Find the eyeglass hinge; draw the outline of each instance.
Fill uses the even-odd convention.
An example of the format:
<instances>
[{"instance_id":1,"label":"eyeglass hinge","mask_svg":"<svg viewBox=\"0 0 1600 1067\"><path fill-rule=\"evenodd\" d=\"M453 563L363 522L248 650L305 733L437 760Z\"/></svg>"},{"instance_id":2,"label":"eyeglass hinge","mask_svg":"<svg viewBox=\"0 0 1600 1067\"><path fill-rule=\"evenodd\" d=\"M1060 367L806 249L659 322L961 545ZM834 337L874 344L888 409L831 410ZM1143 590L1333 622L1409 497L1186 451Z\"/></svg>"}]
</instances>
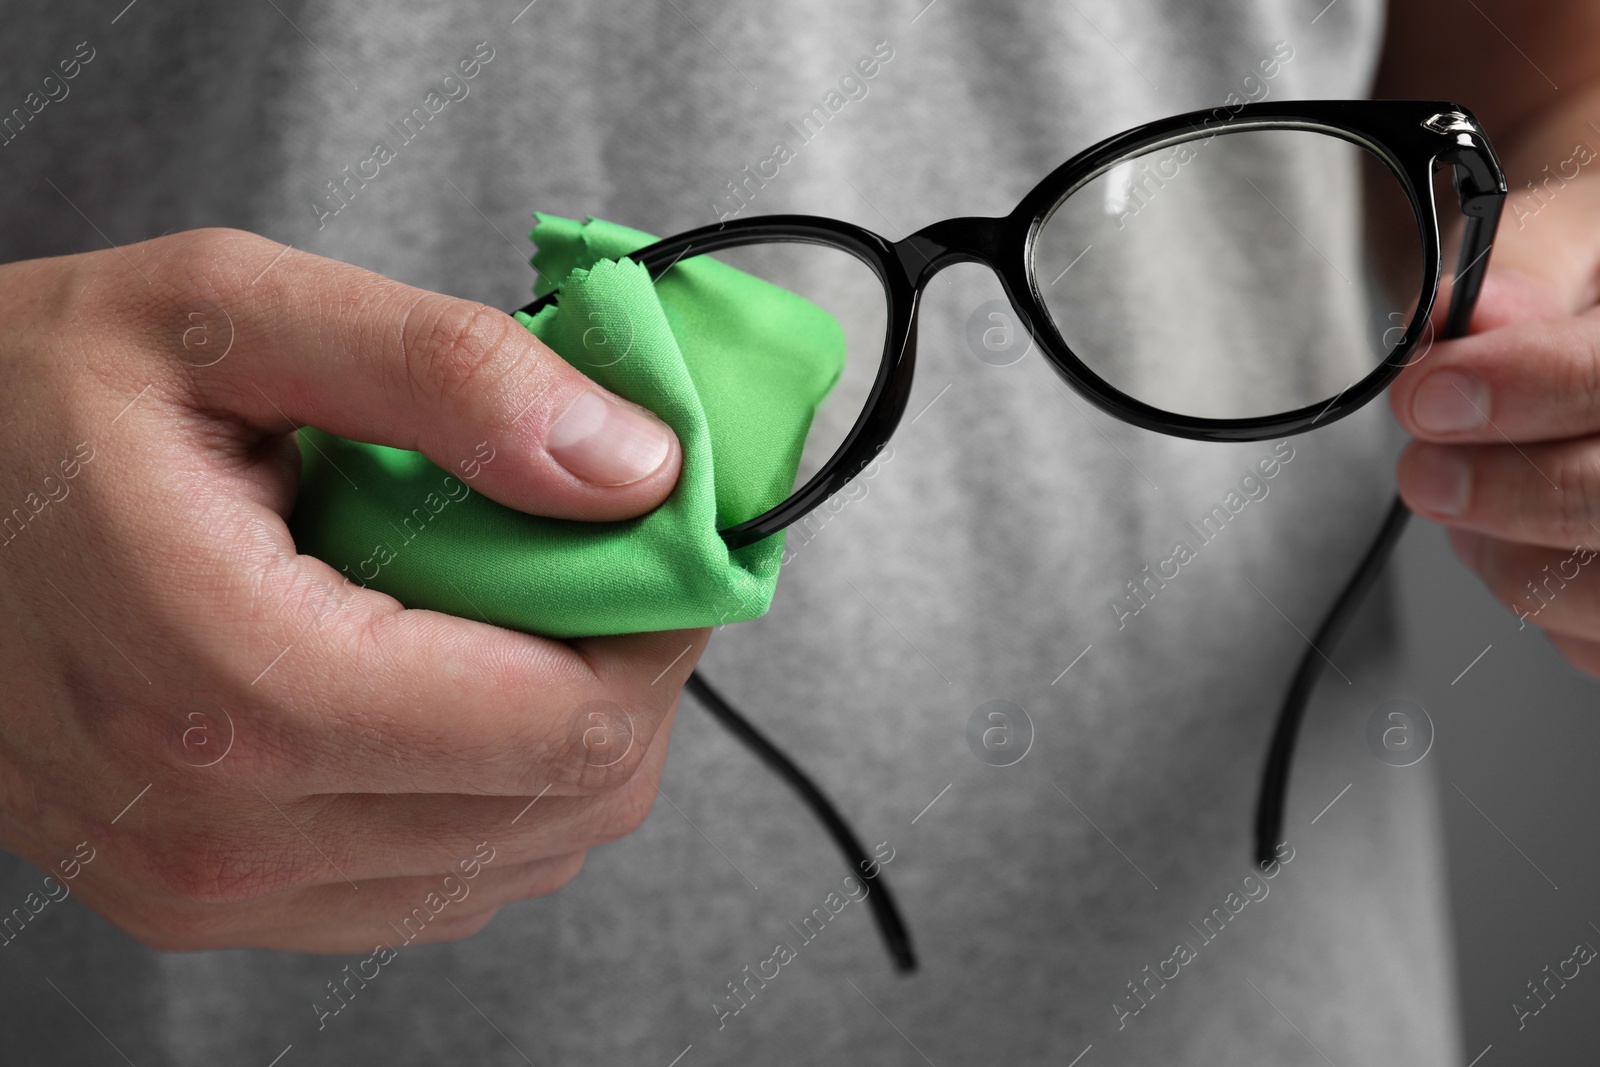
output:
<instances>
[{"instance_id":1,"label":"eyeglass hinge","mask_svg":"<svg viewBox=\"0 0 1600 1067\"><path fill-rule=\"evenodd\" d=\"M1435 133L1444 134L1460 133L1477 134L1479 130L1476 124L1465 113L1458 111L1435 113L1422 123L1425 128Z\"/></svg>"},{"instance_id":2,"label":"eyeglass hinge","mask_svg":"<svg viewBox=\"0 0 1600 1067\"><path fill-rule=\"evenodd\" d=\"M1428 131L1451 138L1452 147L1441 152L1438 157L1442 161L1454 164L1454 183L1464 214L1488 217L1498 213L1500 203L1506 192L1505 180L1488 147L1481 129L1473 118L1462 111L1453 109L1432 115L1421 123Z\"/></svg>"}]
</instances>

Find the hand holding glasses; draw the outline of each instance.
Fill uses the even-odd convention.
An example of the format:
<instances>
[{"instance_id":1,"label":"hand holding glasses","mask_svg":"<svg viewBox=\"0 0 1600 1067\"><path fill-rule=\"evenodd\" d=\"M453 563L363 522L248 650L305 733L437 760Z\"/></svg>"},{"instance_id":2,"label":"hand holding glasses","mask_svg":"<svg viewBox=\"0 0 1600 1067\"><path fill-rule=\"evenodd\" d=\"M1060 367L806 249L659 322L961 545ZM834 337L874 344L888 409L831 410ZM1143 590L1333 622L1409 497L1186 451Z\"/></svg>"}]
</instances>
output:
<instances>
[{"instance_id":1,"label":"hand holding glasses","mask_svg":"<svg viewBox=\"0 0 1600 1067\"><path fill-rule=\"evenodd\" d=\"M1507 186L1499 164L1477 121L1463 107L1440 101L1261 102L1185 114L1143 125L1100 142L1055 169L1005 217L946 219L893 242L845 221L801 215L754 217L691 230L631 254L656 277L687 256L710 255L804 296L833 313L846 331L852 366L808 439L800 487L759 515L720 532L731 549L751 543L798 522L860 473L889 441L905 410L914 373L918 299L935 273L956 262L977 262L992 269L1032 342L1075 391L1120 420L1177 437L1238 442L1299 433L1347 416L1383 392L1427 336L1441 277L1441 228L1434 193L1434 171L1449 165L1464 226L1443 335L1464 334L1480 289ZM1315 648L1331 648L1397 540L1408 513L1397 498L1379 535L1310 643L1280 714L1264 772L1256 820L1256 860L1266 863L1279 840L1293 744L1322 660ZM801 793L855 863L867 858L848 827L810 781L696 675L688 687ZM913 966L909 941L883 885L869 899L899 965ZM531 314L559 299L559 290L521 309Z\"/></svg>"}]
</instances>

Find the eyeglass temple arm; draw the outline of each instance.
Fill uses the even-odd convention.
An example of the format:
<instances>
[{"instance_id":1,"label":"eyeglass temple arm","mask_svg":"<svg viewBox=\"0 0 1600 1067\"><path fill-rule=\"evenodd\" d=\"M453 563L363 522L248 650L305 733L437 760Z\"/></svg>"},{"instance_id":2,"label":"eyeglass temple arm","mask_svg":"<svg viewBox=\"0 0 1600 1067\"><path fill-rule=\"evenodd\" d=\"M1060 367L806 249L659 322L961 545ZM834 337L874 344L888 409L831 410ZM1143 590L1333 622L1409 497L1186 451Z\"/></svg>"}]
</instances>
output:
<instances>
[{"instance_id":1,"label":"eyeglass temple arm","mask_svg":"<svg viewBox=\"0 0 1600 1067\"><path fill-rule=\"evenodd\" d=\"M1443 331L1444 338L1465 336L1488 266L1488 259L1507 192L1506 179L1492 157L1477 149L1460 151L1450 158L1454 164L1453 182L1465 220L1450 304Z\"/></svg>"},{"instance_id":2,"label":"eyeglass temple arm","mask_svg":"<svg viewBox=\"0 0 1600 1067\"><path fill-rule=\"evenodd\" d=\"M820 821L849 862L852 873L863 873L876 866L849 825L812 780L721 695L709 685L701 672L693 671L685 686L706 710L794 790ZM875 892L868 892L867 900L886 947L898 970L903 973L917 970L917 963L908 931L880 870L875 879Z\"/></svg>"},{"instance_id":3,"label":"eyeglass temple arm","mask_svg":"<svg viewBox=\"0 0 1600 1067\"><path fill-rule=\"evenodd\" d=\"M1256 863L1264 869L1274 860L1276 846L1281 843L1289 775L1296 739L1324 659L1318 649L1333 649L1381 572L1405 528L1411 513L1397 494L1378 533L1303 654L1280 711L1262 777L1256 811L1254 852ZM1505 179L1490 157L1475 149L1448 156L1455 165L1453 180L1466 220L1442 336L1452 338L1465 335L1487 270L1489 255L1506 193Z\"/></svg>"},{"instance_id":4,"label":"eyeglass temple arm","mask_svg":"<svg viewBox=\"0 0 1600 1067\"><path fill-rule=\"evenodd\" d=\"M1297 736L1312 692L1319 677L1322 660L1316 649L1333 647L1379 575L1411 516L1407 506L1396 496L1378 534L1321 625L1301 659L1279 713L1260 786L1255 823L1254 861L1264 869L1273 861L1282 836L1289 773Z\"/></svg>"}]
</instances>

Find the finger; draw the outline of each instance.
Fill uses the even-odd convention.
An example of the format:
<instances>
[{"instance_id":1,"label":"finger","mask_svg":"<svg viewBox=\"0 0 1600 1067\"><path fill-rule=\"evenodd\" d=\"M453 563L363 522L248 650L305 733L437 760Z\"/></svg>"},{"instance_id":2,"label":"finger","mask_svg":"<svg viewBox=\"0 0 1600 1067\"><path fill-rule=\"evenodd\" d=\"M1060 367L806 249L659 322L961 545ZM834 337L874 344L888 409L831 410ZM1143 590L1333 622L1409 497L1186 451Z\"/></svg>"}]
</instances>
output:
<instances>
[{"instance_id":1,"label":"finger","mask_svg":"<svg viewBox=\"0 0 1600 1067\"><path fill-rule=\"evenodd\" d=\"M187 952L226 948L238 948L323 954L374 954L378 943L394 948L391 943L372 940L366 937L364 928L354 932L336 926L265 932L230 927L204 939L190 930L163 925L158 927L117 916L118 926L150 948L168 952ZM498 909L485 909L460 915L447 913L439 915L412 944L453 942L466 939L482 931L498 915ZM400 939L390 933L391 942ZM329 977L344 977L342 972Z\"/></svg>"},{"instance_id":2,"label":"finger","mask_svg":"<svg viewBox=\"0 0 1600 1067\"><path fill-rule=\"evenodd\" d=\"M408 945L447 942L475 933L505 905L555 893L572 881L580 871L586 855L581 851L514 864L485 865L473 880L455 873L366 880L354 891L344 882L295 890L250 904L247 909L248 939L237 943L238 947L299 950L325 953L370 951L380 942L398 951Z\"/></svg>"},{"instance_id":3,"label":"finger","mask_svg":"<svg viewBox=\"0 0 1600 1067\"><path fill-rule=\"evenodd\" d=\"M1521 619L1519 630L1535 625L1551 633L1587 640L1600 640L1600 577L1595 577L1597 550L1583 545L1554 549L1512 542L1471 531L1452 530L1449 537L1457 553L1479 576L1499 600ZM1600 535L1589 538L1589 544L1600 544Z\"/></svg>"},{"instance_id":4,"label":"finger","mask_svg":"<svg viewBox=\"0 0 1600 1067\"><path fill-rule=\"evenodd\" d=\"M1402 427L1418 438L1443 442L1548 441L1600 432L1600 312L1577 316L1525 322L1434 345L1426 360L1403 371L1390 389L1391 404Z\"/></svg>"},{"instance_id":5,"label":"finger","mask_svg":"<svg viewBox=\"0 0 1600 1067\"><path fill-rule=\"evenodd\" d=\"M494 864L509 866L566 855L618 839L638 829L653 808L668 748L665 729L646 751L638 771L614 791L590 797L536 795L524 797L428 796L360 794L272 800L245 786L226 797L231 816L226 831L209 824L190 826L179 844L162 848L137 836L118 844L118 867L139 872L143 882L157 884L177 898L231 904L318 886L349 890L370 880L435 876L442 866L440 842L479 841L490 843Z\"/></svg>"},{"instance_id":6,"label":"finger","mask_svg":"<svg viewBox=\"0 0 1600 1067\"><path fill-rule=\"evenodd\" d=\"M480 304L406 286L357 267L285 249L261 237L208 229L151 242L146 252L152 275L173 280L168 299L129 305L129 313L165 316L198 301L225 313L234 342L225 359L189 371L197 406L228 412L268 434L309 424L346 438L420 451L448 472L473 474L475 488L517 510L563 518L613 520L638 515L658 505L675 485L681 458L675 435L658 417L609 393L562 360L508 315Z\"/></svg>"},{"instance_id":7,"label":"finger","mask_svg":"<svg viewBox=\"0 0 1600 1067\"><path fill-rule=\"evenodd\" d=\"M1529 265L1512 256L1508 247L1502 242L1496 244L1491 254L1491 265L1483 281L1470 323L1469 332L1475 334L1524 323L1562 318L1584 310L1588 305L1577 302L1577 297L1569 288L1557 284L1542 265Z\"/></svg>"},{"instance_id":8,"label":"finger","mask_svg":"<svg viewBox=\"0 0 1600 1067\"><path fill-rule=\"evenodd\" d=\"M1407 505L1423 516L1508 540L1552 548L1563 548L1600 542L1600 439L1593 438L1542 444L1512 445L1445 445L1413 441L1401 455L1398 473L1399 490Z\"/></svg>"},{"instance_id":9,"label":"finger","mask_svg":"<svg viewBox=\"0 0 1600 1067\"><path fill-rule=\"evenodd\" d=\"M116 900L120 916L142 940L160 939L167 951L231 947L329 953L368 952L381 943L397 950L409 945L453 940L476 931L506 904L547 895L567 886L583 867L583 851L518 863L461 863L461 868L415 876L313 886L240 901L153 900L134 896L120 887L96 896L99 906Z\"/></svg>"},{"instance_id":10,"label":"finger","mask_svg":"<svg viewBox=\"0 0 1600 1067\"><path fill-rule=\"evenodd\" d=\"M635 774L705 645L709 630L672 631L591 639L575 646L427 611L383 611L330 628L325 641L311 641L289 682L293 691L314 678L319 686L290 715L307 762L279 786L309 793L345 792L593 795L615 789Z\"/></svg>"},{"instance_id":11,"label":"finger","mask_svg":"<svg viewBox=\"0 0 1600 1067\"><path fill-rule=\"evenodd\" d=\"M306 831L323 846L346 851L350 864L394 876L425 872L436 861L428 849L430 842L478 834L480 839L491 839L504 862L513 863L590 848L615 841L638 830L654 809L670 744L670 731L664 728L653 741L636 773L616 790L597 796L451 797L394 795L385 800L381 819L362 819L362 812L372 810L364 797L339 797L313 811ZM327 864L318 865L306 858L305 875L319 883L331 880ZM350 833L355 825L366 825L364 832Z\"/></svg>"},{"instance_id":12,"label":"finger","mask_svg":"<svg viewBox=\"0 0 1600 1067\"><path fill-rule=\"evenodd\" d=\"M393 597L355 585L321 560L297 555L282 517L253 504L164 482L129 500L128 522L112 531L128 544L162 546L159 562L147 562L139 598L123 597L103 606L98 625L113 640L163 648L183 672L157 672L162 685L178 685L223 706L237 735L227 758L207 773L224 780L259 783L275 798L354 792L384 793L581 794L613 789L632 773L705 646L710 630L670 631L562 643L436 612L404 609ZM121 751L157 753L187 774L194 754L173 745L168 715L153 713L93 715L84 724ZM109 589L137 579L118 574L101 579ZM607 745L625 749L620 759L605 754Z\"/></svg>"},{"instance_id":13,"label":"finger","mask_svg":"<svg viewBox=\"0 0 1600 1067\"><path fill-rule=\"evenodd\" d=\"M284 636L283 657L252 686L251 713L241 725L241 746L256 741L264 765L239 764L236 773L267 773L277 794L371 793L448 793L521 796L589 795L613 790L634 775L705 645L710 630L672 631L591 639L571 645L428 611L404 610L388 598L356 589L348 603Z\"/></svg>"},{"instance_id":14,"label":"finger","mask_svg":"<svg viewBox=\"0 0 1600 1067\"><path fill-rule=\"evenodd\" d=\"M516 862L494 849L488 862L460 860L461 868L419 875L372 879L360 882L357 890L342 882L294 890L253 902L251 924L262 931L294 931L312 916L320 926L365 925L369 936L395 932L390 923L400 927L400 936L406 937L443 914L460 917L547 895L564 887L578 875L587 857L584 850ZM470 843L460 851L469 858L474 856ZM402 922L408 916L416 921Z\"/></svg>"},{"instance_id":15,"label":"finger","mask_svg":"<svg viewBox=\"0 0 1600 1067\"><path fill-rule=\"evenodd\" d=\"M1491 269L1485 278L1473 306L1467 333L1473 335L1531 320L1561 317L1562 311L1555 303L1548 287L1520 271ZM1447 354L1452 350L1443 335L1455 293L1455 276L1449 275L1441 279L1428 324L1389 391L1390 404L1403 423L1410 405L1411 392L1433 368L1435 349ZM1426 362L1427 370L1417 369Z\"/></svg>"},{"instance_id":16,"label":"finger","mask_svg":"<svg viewBox=\"0 0 1600 1067\"><path fill-rule=\"evenodd\" d=\"M1468 334L1477 334L1524 322L1558 318L1580 309L1567 307L1560 294L1543 275L1534 275L1503 262L1501 246L1495 245L1491 264L1480 287L1469 322ZM1452 275L1442 279L1431 317L1435 330L1443 330L1454 293L1455 279Z\"/></svg>"}]
</instances>

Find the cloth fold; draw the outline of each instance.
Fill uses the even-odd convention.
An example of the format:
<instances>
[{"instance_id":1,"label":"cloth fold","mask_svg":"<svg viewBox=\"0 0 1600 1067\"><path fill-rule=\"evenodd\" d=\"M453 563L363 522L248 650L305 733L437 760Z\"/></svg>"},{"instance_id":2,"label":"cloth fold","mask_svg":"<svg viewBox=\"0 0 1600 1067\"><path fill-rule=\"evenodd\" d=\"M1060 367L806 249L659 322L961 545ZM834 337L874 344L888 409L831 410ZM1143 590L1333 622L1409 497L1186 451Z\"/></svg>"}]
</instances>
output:
<instances>
[{"instance_id":1,"label":"cloth fold","mask_svg":"<svg viewBox=\"0 0 1600 1067\"><path fill-rule=\"evenodd\" d=\"M560 286L559 304L516 319L572 365L613 392L653 410L677 432L684 458L679 483L667 501L646 516L620 522L588 523L525 515L475 492L468 476L492 451L492 442L459 471L444 470L418 453L347 440L309 427L300 431L303 473L290 526L299 551L322 559L359 584L388 593L410 608L427 608L551 637L578 637L715 625L759 617L770 605L782 556L782 534L730 552L717 532L777 505L791 490L811 418L843 369L844 334L830 314L793 293L705 256L687 258L653 282L644 268L622 257L655 241L650 235L599 220L578 221L539 214L534 232L540 295Z\"/></svg>"}]
</instances>

